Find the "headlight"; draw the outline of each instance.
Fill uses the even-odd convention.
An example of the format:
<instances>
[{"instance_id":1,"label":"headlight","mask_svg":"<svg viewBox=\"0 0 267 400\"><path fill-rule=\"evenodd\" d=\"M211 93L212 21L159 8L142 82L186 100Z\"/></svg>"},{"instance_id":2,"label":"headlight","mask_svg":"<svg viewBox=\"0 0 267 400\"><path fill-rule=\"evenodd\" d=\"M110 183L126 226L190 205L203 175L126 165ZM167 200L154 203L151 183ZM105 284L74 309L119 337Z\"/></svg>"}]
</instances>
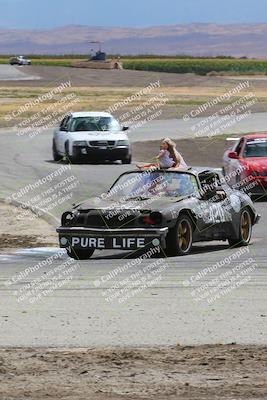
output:
<instances>
[{"instance_id":1,"label":"headlight","mask_svg":"<svg viewBox=\"0 0 267 400\"><path fill-rule=\"evenodd\" d=\"M125 140L120 140L117 142L117 146L129 146L129 141Z\"/></svg>"},{"instance_id":2,"label":"headlight","mask_svg":"<svg viewBox=\"0 0 267 400\"><path fill-rule=\"evenodd\" d=\"M160 225L162 221L162 216L160 212L151 212L151 213L141 216L141 222L142 222L147 225Z\"/></svg>"},{"instance_id":3,"label":"headlight","mask_svg":"<svg viewBox=\"0 0 267 400\"><path fill-rule=\"evenodd\" d=\"M61 220L61 224L62 226L69 225L70 223L74 218L74 214L71 212L67 212L63 213Z\"/></svg>"},{"instance_id":4,"label":"headlight","mask_svg":"<svg viewBox=\"0 0 267 400\"><path fill-rule=\"evenodd\" d=\"M73 146L81 146L82 147L87 146L87 142L85 141L74 141L73 144Z\"/></svg>"}]
</instances>

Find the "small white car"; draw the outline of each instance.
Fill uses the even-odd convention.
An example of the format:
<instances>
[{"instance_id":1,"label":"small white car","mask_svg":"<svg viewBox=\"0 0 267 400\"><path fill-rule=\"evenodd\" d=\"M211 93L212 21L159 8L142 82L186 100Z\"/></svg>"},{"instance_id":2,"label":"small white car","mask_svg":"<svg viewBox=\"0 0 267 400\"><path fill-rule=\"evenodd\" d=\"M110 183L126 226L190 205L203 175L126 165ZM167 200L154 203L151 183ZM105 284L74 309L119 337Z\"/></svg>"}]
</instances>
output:
<instances>
[{"instance_id":1,"label":"small white car","mask_svg":"<svg viewBox=\"0 0 267 400\"><path fill-rule=\"evenodd\" d=\"M73 163L84 160L91 161L103 161L108 160L112 161L119 160L124 164L130 164L132 158L130 144L126 131L129 127L122 127L119 123L111 114L104 112L73 112L66 116L62 121L59 127L54 131L53 144L52 148L53 152L53 160L60 161L64 156L69 162Z\"/></svg>"},{"instance_id":2,"label":"small white car","mask_svg":"<svg viewBox=\"0 0 267 400\"><path fill-rule=\"evenodd\" d=\"M24 56L19 56L15 57L12 57L10 60L10 65L31 65L31 60L24 58Z\"/></svg>"}]
</instances>

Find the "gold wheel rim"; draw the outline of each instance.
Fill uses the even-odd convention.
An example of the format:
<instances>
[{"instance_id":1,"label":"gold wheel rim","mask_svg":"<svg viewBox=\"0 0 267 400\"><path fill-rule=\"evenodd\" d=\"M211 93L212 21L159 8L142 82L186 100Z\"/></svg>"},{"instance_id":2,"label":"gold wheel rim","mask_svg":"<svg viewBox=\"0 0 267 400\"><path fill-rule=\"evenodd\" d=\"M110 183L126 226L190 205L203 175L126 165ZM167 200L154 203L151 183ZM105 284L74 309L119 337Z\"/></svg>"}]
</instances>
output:
<instances>
[{"instance_id":1,"label":"gold wheel rim","mask_svg":"<svg viewBox=\"0 0 267 400\"><path fill-rule=\"evenodd\" d=\"M243 240L246 241L249 239L250 235L251 225L250 221L250 217L247 211L245 211L242 213L241 222L241 231Z\"/></svg>"},{"instance_id":2,"label":"gold wheel rim","mask_svg":"<svg viewBox=\"0 0 267 400\"><path fill-rule=\"evenodd\" d=\"M186 252L189 247L191 243L191 229L190 225L187 220L183 220L179 223L178 230L178 241L179 247L182 251Z\"/></svg>"}]
</instances>

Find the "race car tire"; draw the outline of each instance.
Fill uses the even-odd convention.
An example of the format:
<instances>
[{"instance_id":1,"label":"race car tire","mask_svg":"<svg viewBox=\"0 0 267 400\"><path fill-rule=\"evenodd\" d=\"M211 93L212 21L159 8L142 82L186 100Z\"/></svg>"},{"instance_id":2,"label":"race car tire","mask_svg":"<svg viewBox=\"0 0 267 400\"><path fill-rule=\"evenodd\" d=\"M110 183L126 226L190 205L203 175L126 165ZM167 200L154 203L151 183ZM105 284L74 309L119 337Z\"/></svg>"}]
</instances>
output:
<instances>
[{"instance_id":1,"label":"race car tire","mask_svg":"<svg viewBox=\"0 0 267 400\"><path fill-rule=\"evenodd\" d=\"M132 156L130 155L128 155L128 156L124 158L120 161L122 161L122 164L131 164L132 160Z\"/></svg>"},{"instance_id":2,"label":"race car tire","mask_svg":"<svg viewBox=\"0 0 267 400\"><path fill-rule=\"evenodd\" d=\"M53 140L52 150L53 154L53 157L54 161L59 161L62 159L62 155L61 157L60 155L57 151L55 141Z\"/></svg>"},{"instance_id":3,"label":"race car tire","mask_svg":"<svg viewBox=\"0 0 267 400\"><path fill-rule=\"evenodd\" d=\"M75 251L72 247L71 249L66 249L67 251L68 256L76 260L84 260L88 259L93 255L94 251L94 249L75 249Z\"/></svg>"},{"instance_id":4,"label":"race car tire","mask_svg":"<svg viewBox=\"0 0 267 400\"><path fill-rule=\"evenodd\" d=\"M239 234L238 238L234 239L230 238L228 240L230 246L232 247L247 246L249 243L251 238L252 230L252 220L250 212L248 208L244 208L241 212L240 217L239 230Z\"/></svg>"},{"instance_id":5,"label":"race car tire","mask_svg":"<svg viewBox=\"0 0 267 400\"><path fill-rule=\"evenodd\" d=\"M175 256L178 255L184 256L190 253L192 248L193 238L193 226L192 222L190 218L187 214L183 214L178 217L176 224L174 228L170 230L166 238L166 251L167 255Z\"/></svg>"}]
</instances>

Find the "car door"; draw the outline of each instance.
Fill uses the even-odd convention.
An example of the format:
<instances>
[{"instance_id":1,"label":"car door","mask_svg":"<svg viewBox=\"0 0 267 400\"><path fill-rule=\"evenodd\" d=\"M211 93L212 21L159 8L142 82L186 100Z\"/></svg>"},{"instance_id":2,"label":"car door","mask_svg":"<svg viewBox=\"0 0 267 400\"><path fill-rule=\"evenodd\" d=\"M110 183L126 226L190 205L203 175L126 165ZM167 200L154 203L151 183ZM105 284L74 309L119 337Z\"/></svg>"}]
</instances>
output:
<instances>
[{"instance_id":1,"label":"car door","mask_svg":"<svg viewBox=\"0 0 267 400\"><path fill-rule=\"evenodd\" d=\"M199 229L202 234L208 238L214 238L218 232L222 231L224 224L229 222L232 220L231 211L229 206L228 195L223 185L222 185L220 176L214 171L207 171L204 173L199 175L199 177L201 188L201 195L199 199L199 204L198 206L200 211L198 215L199 219Z\"/></svg>"}]
</instances>

